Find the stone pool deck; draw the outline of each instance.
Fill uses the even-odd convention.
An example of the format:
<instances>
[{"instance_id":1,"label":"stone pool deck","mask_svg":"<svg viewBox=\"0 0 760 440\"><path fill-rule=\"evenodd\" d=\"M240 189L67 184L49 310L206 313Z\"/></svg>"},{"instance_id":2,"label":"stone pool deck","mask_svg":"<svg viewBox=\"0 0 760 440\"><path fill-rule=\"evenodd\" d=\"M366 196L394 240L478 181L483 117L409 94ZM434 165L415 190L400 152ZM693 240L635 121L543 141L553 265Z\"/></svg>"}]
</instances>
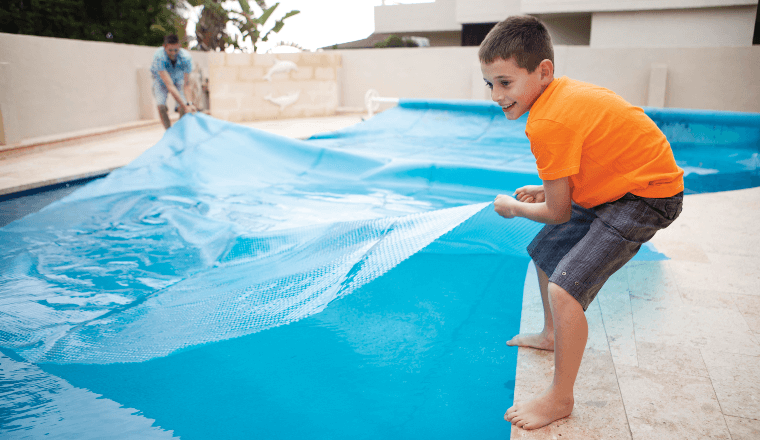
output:
<instances>
[{"instance_id":1,"label":"stone pool deck","mask_svg":"<svg viewBox=\"0 0 760 440\"><path fill-rule=\"evenodd\" d=\"M576 387L576 406L571 416L536 431L512 430L512 439L654 440L691 439L760 440L760 232L760 188L744 190L686 196L682 218L652 239L656 248L671 258L667 261L630 263L610 280L588 311L589 340ZM107 133L60 140L0 151L0 195L103 174L130 162L161 139L165 130L156 124ZM552 381L553 353L531 349L519 349L516 400L525 399L543 390ZM360 115L256 122L246 125L299 139L359 123ZM526 277L521 328L525 331L538 331L543 321L535 270L530 268Z\"/></svg>"},{"instance_id":2,"label":"stone pool deck","mask_svg":"<svg viewBox=\"0 0 760 440\"><path fill-rule=\"evenodd\" d=\"M757 230L760 217L760 188L685 196L683 215L670 227L658 233L651 242L671 260L657 262L631 262L609 280L586 314L589 324L589 339L576 386L576 406L570 417L535 431L512 430L512 439L660 440L681 439L712 439L743 440L760 439L760 235ZM551 382L553 371L553 353L523 348L519 351L516 382L516 401L540 392ZM542 309L535 269L531 268L526 278L521 329L538 332L542 325Z\"/></svg>"},{"instance_id":3,"label":"stone pool deck","mask_svg":"<svg viewBox=\"0 0 760 440\"><path fill-rule=\"evenodd\" d=\"M103 175L129 163L160 140L166 131L157 120L155 123L123 128L103 129L87 133L81 132L71 136L51 137L41 140L0 147L0 196L13 193L80 179ZM347 115L330 117L264 121L241 124L285 136L304 139L318 133L333 131L362 121L362 115Z\"/></svg>"}]
</instances>

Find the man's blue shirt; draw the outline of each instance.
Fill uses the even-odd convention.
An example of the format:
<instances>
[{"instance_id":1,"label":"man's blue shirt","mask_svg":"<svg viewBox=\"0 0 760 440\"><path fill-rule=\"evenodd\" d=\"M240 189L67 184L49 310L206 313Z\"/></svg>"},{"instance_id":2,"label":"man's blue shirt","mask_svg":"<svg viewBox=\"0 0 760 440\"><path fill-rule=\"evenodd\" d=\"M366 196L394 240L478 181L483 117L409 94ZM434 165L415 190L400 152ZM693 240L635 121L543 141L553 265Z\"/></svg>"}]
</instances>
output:
<instances>
[{"instance_id":1,"label":"man's blue shirt","mask_svg":"<svg viewBox=\"0 0 760 440\"><path fill-rule=\"evenodd\" d=\"M184 83L184 74L192 72L192 60L189 52L184 49L180 49L177 55L176 62L173 64L162 46L154 54L150 70L154 80L161 86L165 86L159 75L159 71L167 71L176 87L181 90Z\"/></svg>"}]
</instances>

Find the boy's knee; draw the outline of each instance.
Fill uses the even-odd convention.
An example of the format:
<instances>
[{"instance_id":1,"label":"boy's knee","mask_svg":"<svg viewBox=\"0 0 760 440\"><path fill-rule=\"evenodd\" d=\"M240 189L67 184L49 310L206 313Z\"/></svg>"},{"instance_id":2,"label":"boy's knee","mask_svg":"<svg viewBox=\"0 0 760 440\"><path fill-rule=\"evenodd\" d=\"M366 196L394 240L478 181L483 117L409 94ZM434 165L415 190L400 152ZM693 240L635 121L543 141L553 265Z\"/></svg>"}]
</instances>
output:
<instances>
[{"instance_id":1,"label":"boy's knee","mask_svg":"<svg viewBox=\"0 0 760 440\"><path fill-rule=\"evenodd\" d=\"M566 306L574 307L583 308L579 301L574 297L570 293L560 286L554 283L550 282L548 288L549 297L553 304L557 307L568 307Z\"/></svg>"}]
</instances>

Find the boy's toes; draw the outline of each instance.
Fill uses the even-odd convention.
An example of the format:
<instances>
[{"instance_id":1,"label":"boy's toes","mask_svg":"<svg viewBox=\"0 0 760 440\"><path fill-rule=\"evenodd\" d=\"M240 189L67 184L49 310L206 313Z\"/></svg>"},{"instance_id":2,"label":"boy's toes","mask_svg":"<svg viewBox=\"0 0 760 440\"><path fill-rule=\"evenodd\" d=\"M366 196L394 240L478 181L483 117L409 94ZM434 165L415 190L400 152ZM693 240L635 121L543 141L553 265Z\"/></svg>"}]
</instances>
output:
<instances>
[{"instance_id":1,"label":"boy's toes","mask_svg":"<svg viewBox=\"0 0 760 440\"><path fill-rule=\"evenodd\" d=\"M512 421L511 422L512 424L521 428L527 423L522 417L514 417Z\"/></svg>"},{"instance_id":2,"label":"boy's toes","mask_svg":"<svg viewBox=\"0 0 760 440\"><path fill-rule=\"evenodd\" d=\"M516 405L508 409L504 416L504 419L508 421L512 421L512 420L517 414L517 410Z\"/></svg>"}]
</instances>

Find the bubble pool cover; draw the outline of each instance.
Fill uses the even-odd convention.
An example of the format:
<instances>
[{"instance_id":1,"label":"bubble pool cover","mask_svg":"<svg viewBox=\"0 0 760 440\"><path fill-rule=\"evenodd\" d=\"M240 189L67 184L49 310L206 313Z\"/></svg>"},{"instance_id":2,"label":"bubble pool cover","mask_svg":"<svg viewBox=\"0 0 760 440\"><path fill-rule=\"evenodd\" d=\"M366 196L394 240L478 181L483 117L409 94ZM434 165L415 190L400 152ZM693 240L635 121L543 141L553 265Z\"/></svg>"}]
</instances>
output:
<instances>
[{"instance_id":1,"label":"bubble pool cover","mask_svg":"<svg viewBox=\"0 0 760 440\"><path fill-rule=\"evenodd\" d=\"M493 394L500 376L476 371L510 370L503 362L517 353L489 353L489 337L498 345L519 326L521 281L500 285L515 274L524 277L528 259L524 248L541 225L520 219L505 221L494 214L489 203L497 193L510 193L518 186L539 182L524 130L525 119L507 122L497 106L482 103L406 101L358 126L299 142L198 115L183 118L157 145L129 165L30 216L0 229L0 343L9 357L0 355L0 401L15 396L18 402L0 416L28 429L38 428L28 410L30 400L17 394L44 382L68 391L68 383L39 369L22 379L17 372L35 369L26 359L87 388L108 390L105 396L148 413L165 426L191 426L177 403L221 390L220 401L206 407L228 409L245 399L231 399L234 388L249 390L241 383L203 384L191 395L175 389L173 401L150 391L186 379L182 371L222 370L219 360L233 354L257 358L239 360L250 373L242 380L266 387L248 377L273 378L283 374L283 380L305 385L254 390L266 400L244 405L281 423L264 438L322 438L313 430L340 423L346 438L357 438L368 425L391 436L419 432L451 434L453 415L468 433L493 405L477 406L473 401L509 403L510 395ZM674 144L677 160L687 171L687 193L757 186L758 115L647 110ZM357 388L386 390L390 398L356 402L356 395L335 393L346 386L340 383L306 401L337 399L334 407L325 402L322 423L287 424L288 407L271 402L302 394L316 382L332 383L324 372L341 372L344 364L371 371ZM342 334L361 358L339 358L319 369L319 356L338 347L309 339L315 322ZM306 351L318 347L306 372L285 358L272 369L259 359L277 360L285 353ZM100 377L131 377L146 384L138 397ZM412 390L393 396L395 384L377 377L393 364L401 367L391 374ZM202 346L217 361L196 365L182 350ZM356 412L353 429L335 408L343 406L369 408L366 419ZM452 349L444 334L470 337L473 345ZM145 438L159 435L140 418L133 426ZM443 371L458 371L458 381L436 382ZM376 301L382 317L369 319L365 307ZM197 425L193 432L199 439L220 434ZM247 412L242 412L235 436L249 428ZM508 432L505 426L484 424L483 433ZM397 417L371 405L394 405ZM267 424L255 424L251 435L261 436ZM413 310L392 311L414 298ZM460 349L461 365L446 360ZM110 410L108 417L120 421L124 414ZM254 344L241 336L261 334ZM216 418L231 419L229 412L219 412ZM134 368L119 367L116 363L133 363ZM332 430L323 438L338 438ZM219 344L236 337L236 344Z\"/></svg>"},{"instance_id":2,"label":"bubble pool cover","mask_svg":"<svg viewBox=\"0 0 760 440\"><path fill-rule=\"evenodd\" d=\"M417 143L403 154L397 138L385 136L386 148L379 155L371 150L345 152L271 135L198 115L181 121L161 142L133 163L34 214L1 229L4 272L0 280L2 345L31 362L78 363L136 362L166 355L184 347L235 337L291 322L322 310L333 299L346 294L388 270L484 208L482 201L490 200L496 190L511 191L504 167L511 160L525 161L529 158L519 124L507 124L491 112L459 115L460 133L440 133L450 141L439 144L426 126L454 116L446 108L427 115L432 121L417 121L416 130L406 130L407 140ZM463 157L462 153L476 141L487 146L496 146L483 140L484 136L518 138L518 145L485 170L484 151ZM383 138L372 134L382 117L367 127L366 137Z\"/></svg>"}]
</instances>

